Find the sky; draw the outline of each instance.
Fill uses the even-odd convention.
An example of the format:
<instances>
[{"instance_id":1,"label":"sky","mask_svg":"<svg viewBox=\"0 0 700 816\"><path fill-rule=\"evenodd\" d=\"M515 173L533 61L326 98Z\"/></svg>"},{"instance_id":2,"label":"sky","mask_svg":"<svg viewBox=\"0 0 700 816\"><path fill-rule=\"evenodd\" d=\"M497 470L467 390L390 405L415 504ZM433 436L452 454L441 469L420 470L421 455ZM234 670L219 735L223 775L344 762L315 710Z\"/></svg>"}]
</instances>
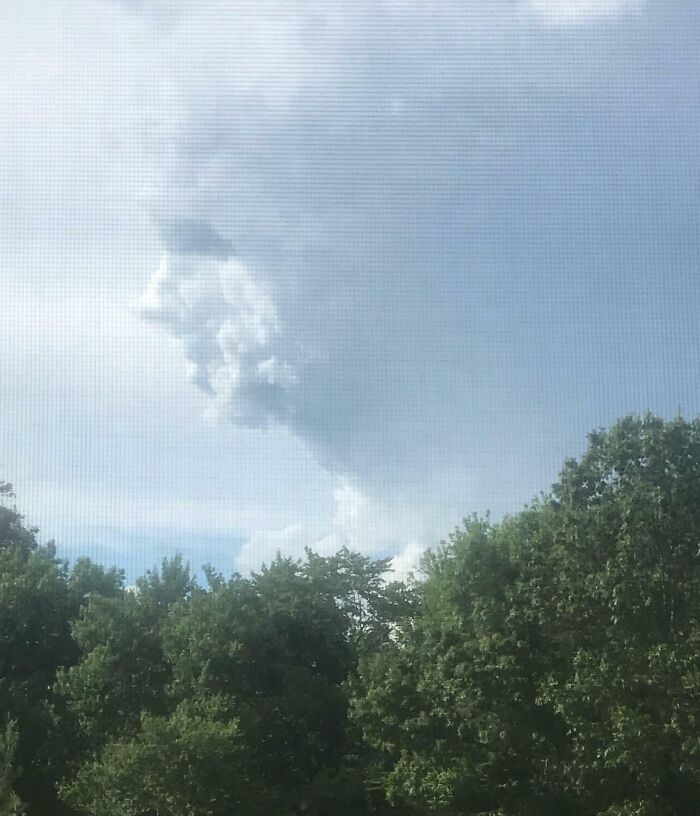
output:
<instances>
[{"instance_id":1,"label":"sky","mask_svg":"<svg viewBox=\"0 0 700 816\"><path fill-rule=\"evenodd\" d=\"M700 8L695 0L141 0L25 0L0 6L0 478L14 482L18 509L70 560L85 555L137 575L178 551L196 567L208 561L227 574L255 570L279 552L297 557L307 545L325 554L345 545L371 556L392 556L397 577L417 568L423 549L437 545L470 513L514 514L555 480L564 458L584 452L587 433L629 413L700 414L699 376Z\"/></svg>"}]
</instances>

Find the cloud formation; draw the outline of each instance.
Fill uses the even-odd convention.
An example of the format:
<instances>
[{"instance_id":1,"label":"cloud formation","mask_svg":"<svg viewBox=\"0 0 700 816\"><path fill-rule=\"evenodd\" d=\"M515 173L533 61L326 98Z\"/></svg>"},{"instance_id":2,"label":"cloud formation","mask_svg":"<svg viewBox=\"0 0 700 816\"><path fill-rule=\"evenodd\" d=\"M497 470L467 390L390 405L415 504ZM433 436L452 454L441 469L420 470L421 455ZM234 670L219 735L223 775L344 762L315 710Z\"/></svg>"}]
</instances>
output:
<instances>
[{"instance_id":1,"label":"cloud formation","mask_svg":"<svg viewBox=\"0 0 700 816\"><path fill-rule=\"evenodd\" d=\"M465 0L455 3L415 0L27 0L0 4L0 161L5 204L0 222L2 418L15 432L0 442L0 456L23 498L31 484L41 527L80 548L108 524L126 544L139 526L160 530L153 548L208 530L233 543L220 567L228 571L242 539L249 564L269 553L345 543L379 555L433 544L470 511L511 512L552 481L564 456L580 451L587 431L631 410L697 411L697 288L700 101L700 4L695 0L631 2L516 0ZM143 307L151 323L123 313L150 280ZM228 423L200 422L204 404ZM199 388L182 381L183 355Z\"/></svg>"},{"instance_id":2,"label":"cloud formation","mask_svg":"<svg viewBox=\"0 0 700 816\"><path fill-rule=\"evenodd\" d=\"M234 259L222 260L220 256L229 253L229 245L210 227L199 222L187 222L176 235L169 233L170 246L178 247L179 252L167 251L138 304L139 311L145 318L159 323L180 341L189 364L189 378L212 398L212 415L226 418L250 427L265 427L270 417L283 418L287 401L284 393L296 383L295 368L288 359L288 349L282 341L282 330L275 306L264 286L241 261Z\"/></svg>"},{"instance_id":3,"label":"cloud formation","mask_svg":"<svg viewBox=\"0 0 700 816\"><path fill-rule=\"evenodd\" d=\"M418 573L421 556L430 540L422 528L420 514L413 511L399 513L365 494L344 478L334 492L334 511L331 528L323 533L318 526L294 524L279 530L261 530L254 533L242 546L236 560L236 570L244 575L259 568L261 563L269 563L279 553L284 557L303 558L306 546L322 555L332 555L343 547L367 555L380 555L393 554L390 579L406 578L410 573Z\"/></svg>"},{"instance_id":4,"label":"cloud formation","mask_svg":"<svg viewBox=\"0 0 700 816\"><path fill-rule=\"evenodd\" d=\"M437 313L419 309L455 286L476 263L466 247L473 242L497 256L510 218L535 218L550 205L546 192L539 204L526 175L545 171L546 151L564 150L569 134L557 135L554 116L563 90L585 86L586 76L571 68L556 47L544 65L537 56L538 36L506 0L467 3L457 11L405 0L388 4L286 3L270 0L262 5L240 1L228 16L219 2L179 4L176 26L163 39L166 79L174 93L163 116L168 126L149 129L147 142L160 178L151 201L155 217L161 224L167 256L145 295L145 313L182 340L195 382L212 397L215 412L248 425L263 425L272 417L306 439L325 465L375 491L393 461L394 478L426 457L417 436L430 403L454 383L461 393L472 361L443 360L447 336L456 350L475 339L461 327L456 304L441 302ZM457 417L449 407L435 456L448 455ZM416 405L413 376L421 379L430 392ZM595 10L591 1L566 6L581 15ZM554 16L564 8L552 3L540 10ZM536 126L543 132L536 145L529 137ZM450 252L455 260L445 265L438 256ZM235 246L240 254L234 263L226 261ZM297 350L304 348L303 375ZM494 209L499 223L487 220Z\"/></svg>"},{"instance_id":5,"label":"cloud formation","mask_svg":"<svg viewBox=\"0 0 700 816\"><path fill-rule=\"evenodd\" d=\"M166 256L145 297L145 312L182 341L196 383L211 397L216 413L252 427L278 421L303 440L345 489L329 531L307 530L313 540L360 541L359 529L394 529L373 538L375 551L388 541L429 543L440 518L443 531L472 508L504 512L546 486L563 454L598 418L580 411L599 378L594 363L601 332L580 337L591 311L607 327L620 325L610 313L615 297L601 297L613 272L630 283L656 246L677 247L674 218L659 222L657 201L693 197L689 179L674 172L674 150L696 164L687 138L698 114L670 101L678 93L673 72L650 72L657 50L650 18L664 14L653 3L592 0L470 0L462 4L341 2L180 3L176 20L157 42L170 100L144 138L157 180L150 201L155 222L166 225ZM554 417L571 432L547 444ZM299 525L269 535L299 541ZM397 520L405 516L425 533L413 536ZM624 26L607 24L635 8ZM572 30L564 24L599 22Z\"/></svg>"}]
</instances>

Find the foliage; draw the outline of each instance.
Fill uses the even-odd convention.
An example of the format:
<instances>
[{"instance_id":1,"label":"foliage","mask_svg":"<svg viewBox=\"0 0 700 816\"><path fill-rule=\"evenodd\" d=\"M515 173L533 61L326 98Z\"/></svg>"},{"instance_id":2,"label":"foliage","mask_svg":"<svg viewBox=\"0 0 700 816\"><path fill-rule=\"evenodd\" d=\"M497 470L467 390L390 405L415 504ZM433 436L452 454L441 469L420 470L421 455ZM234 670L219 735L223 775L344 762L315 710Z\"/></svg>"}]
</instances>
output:
<instances>
[{"instance_id":1,"label":"foliage","mask_svg":"<svg viewBox=\"0 0 700 816\"><path fill-rule=\"evenodd\" d=\"M14 508L0 506L0 723L12 719L18 727L15 750L15 789L31 814L61 814L64 809L56 797L56 785L76 751L75 735L63 714L61 699L53 690L57 674L64 668L78 663L81 649L72 636L71 627L87 597L99 592L114 593L119 583L118 574L82 559L71 570L57 558L53 544L40 545L36 530L25 527L22 517ZM11 486L5 484L1 492L13 496Z\"/></svg>"},{"instance_id":2,"label":"foliage","mask_svg":"<svg viewBox=\"0 0 700 816\"><path fill-rule=\"evenodd\" d=\"M14 790L14 780L16 773L14 762L18 736L15 723L8 719L5 725L4 731L0 733L0 816L16 816L20 811L20 801Z\"/></svg>"},{"instance_id":3,"label":"foliage","mask_svg":"<svg viewBox=\"0 0 700 816\"><path fill-rule=\"evenodd\" d=\"M345 549L327 558L308 550L300 561L279 557L255 575L227 579L206 567L208 587L198 585L178 556L125 588L123 572L80 559L70 570L10 506L0 506L0 719L9 724L0 736L0 816L26 810L29 815L207 816L272 812L285 816L390 816L691 816L700 796L700 423L649 417L623 419L608 431L595 431L581 460L568 460L551 492L500 523L473 516L424 560L422 584L387 583L388 559L375 561ZM0 495L11 499L11 487L1 482Z\"/></svg>"},{"instance_id":4,"label":"foliage","mask_svg":"<svg viewBox=\"0 0 700 816\"><path fill-rule=\"evenodd\" d=\"M245 748L231 702L223 698L213 697L206 700L183 703L168 718L144 714L138 734L128 740L110 742L98 758L86 763L73 781L64 785L63 792L67 800L74 802L80 811L98 816L148 816L156 813L160 816L216 816L234 813L244 815L262 812L273 803L266 802L264 792L257 791L251 778Z\"/></svg>"},{"instance_id":5,"label":"foliage","mask_svg":"<svg viewBox=\"0 0 700 816\"><path fill-rule=\"evenodd\" d=\"M581 461L568 460L552 493L499 525L472 518L425 562L424 606L413 628L396 643L366 661L353 704L354 716L388 765L383 782L392 801L428 811L453 814L606 814L692 814L700 797L700 745L698 738L700 655L700 423L646 418L625 418L610 431L593 433Z\"/></svg>"},{"instance_id":6,"label":"foliage","mask_svg":"<svg viewBox=\"0 0 700 816\"><path fill-rule=\"evenodd\" d=\"M346 552L327 560L309 552L303 562L280 558L248 579L235 576L227 582L208 568L209 589L197 586L177 558L138 581L134 591L89 595L72 632L82 654L78 663L58 672L56 688L77 729L81 747L73 778L62 786L63 799L80 812L149 814L154 812L187 814L273 811L280 813L339 814L379 813L384 800L380 791L367 792L360 734L348 720L348 677L355 671L361 643L389 632L396 623L382 618L383 610L396 608L395 589L382 594L380 578L386 567ZM361 613L346 601L350 592L366 598ZM139 765L145 769L148 792L134 772ZM186 785L176 782L187 767ZM346 568L341 573L335 568L341 559Z\"/></svg>"},{"instance_id":7,"label":"foliage","mask_svg":"<svg viewBox=\"0 0 700 816\"><path fill-rule=\"evenodd\" d=\"M71 638L69 620L74 606L67 587L65 566L57 560L52 544L41 546L36 539L35 531L24 527L20 516L12 509L0 506L0 723L12 719L18 723L19 735L15 749L15 760L21 769L15 780L15 791L24 802L44 808L54 799L53 790L57 776L56 765L60 751L51 751L49 746L54 745L51 712L51 687L58 667L77 658L77 649Z\"/></svg>"},{"instance_id":8,"label":"foliage","mask_svg":"<svg viewBox=\"0 0 700 816\"><path fill-rule=\"evenodd\" d=\"M177 557L171 561L165 560L160 571L152 571L138 581L134 591L120 591L116 596L110 583L107 596L97 592L88 594L86 601L72 627L73 636L81 654L80 661L58 672L56 687L69 713L76 717L86 745L96 749L111 736L132 732L138 728L143 713L165 714L171 706L167 696L167 686L171 679L171 669L164 652L162 628L170 607L179 600L188 596L194 586L188 569Z\"/></svg>"}]
</instances>

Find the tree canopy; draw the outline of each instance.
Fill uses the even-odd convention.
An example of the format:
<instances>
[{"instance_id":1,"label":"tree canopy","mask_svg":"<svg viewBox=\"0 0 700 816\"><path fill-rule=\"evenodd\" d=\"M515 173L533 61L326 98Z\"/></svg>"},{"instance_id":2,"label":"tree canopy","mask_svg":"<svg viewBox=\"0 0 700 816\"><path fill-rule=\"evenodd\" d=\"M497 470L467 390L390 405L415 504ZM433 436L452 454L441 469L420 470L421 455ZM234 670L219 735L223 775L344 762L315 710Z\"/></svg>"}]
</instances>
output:
<instances>
[{"instance_id":1,"label":"tree canopy","mask_svg":"<svg viewBox=\"0 0 700 816\"><path fill-rule=\"evenodd\" d=\"M0 815L199 816L254 814L504 816L691 816L700 792L700 420L627 417L608 430L591 433L584 456L566 461L554 487L518 513L497 522L473 516L424 557L422 582L391 583L388 559L375 561L344 549L328 558L308 550L300 560L279 557L251 576L225 578L209 567L202 587L177 555L125 588L123 572L81 559L71 566L57 557L53 545L42 545L14 509L0 505Z\"/></svg>"},{"instance_id":2,"label":"tree canopy","mask_svg":"<svg viewBox=\"0 0 700 816\"><path fill-rule=\"evenodd\" d=\"M393 803L408 803L423 812L484 815L571 814L617 816L695 813L700 796L700 741L696 723L700 710L700 423L629 417L607 432L592 433L585 456L567 461L551 493L500 524L473 518L425 561L426 580L422 588L423 605L413 627L405 636L365 661L353 708L368 741L386 757L385 787Z\"/></svg>"}]
</instances>

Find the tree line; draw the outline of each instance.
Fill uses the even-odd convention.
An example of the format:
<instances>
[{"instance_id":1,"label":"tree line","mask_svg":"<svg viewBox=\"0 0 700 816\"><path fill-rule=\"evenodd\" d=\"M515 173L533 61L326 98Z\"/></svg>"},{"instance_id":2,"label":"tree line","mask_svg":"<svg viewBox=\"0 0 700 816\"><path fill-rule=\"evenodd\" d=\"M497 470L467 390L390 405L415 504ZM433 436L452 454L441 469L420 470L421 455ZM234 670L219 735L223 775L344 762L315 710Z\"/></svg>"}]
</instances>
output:
<instances>
[{"instance_id":1,"label":"tree line","mask_svg":"<svg viewBox=\"0 0 700 816\"><path fill-rule=\"evenodd\" d=\"M700 421L649 416L624 418L609 430L591 433L583 457L566 461L552 490L501 522L474 516L423 558L421 581L391 582L389 559L373 560L344 549L328 558L308 550L301 560L280 557L250 577L225 577L207 566L202 586L177 555L127 587L123 572L82 559L71 565L57 557L53 544L43 545L7 500L0 509L0 816L254 816L267 812L289 816L423 816L689 816L698 812L700 779ZM11 486L0 482L0 493L10 498Z\"/></svg>"}]
</instances>

